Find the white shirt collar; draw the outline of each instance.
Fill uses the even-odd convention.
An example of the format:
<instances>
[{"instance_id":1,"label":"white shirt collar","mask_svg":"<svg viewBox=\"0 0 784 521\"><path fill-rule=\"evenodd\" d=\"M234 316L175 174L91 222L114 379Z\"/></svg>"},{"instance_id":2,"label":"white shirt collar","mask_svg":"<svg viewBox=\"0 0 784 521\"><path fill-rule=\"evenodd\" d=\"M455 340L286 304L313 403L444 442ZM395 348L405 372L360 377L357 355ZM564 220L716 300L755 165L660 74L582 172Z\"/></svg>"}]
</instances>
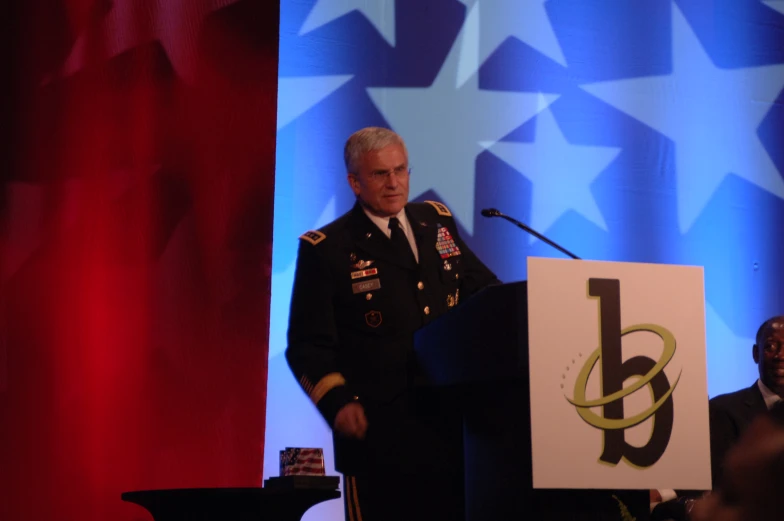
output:
<instances>
[{"instance_id":1,"label":"white shirt collar","mask_svg":"<svg viewBox=\"0 0 784 521\"><path fill-rule=\"evenodd\" d=\"M401 227L417 262L419 262L418 248L412 227L406 215L405 208L403 208L396 216L398 219ZM381 231L387 237L391 237L391 231L389 228L389 221L390 217L380 217L372 214L362 205L363 210L368 217Z\"/></svg>"},{"instance_id":2,"label":"white shirt collar","mask_svg":"<svg viewBox=\"0 0 784 521\"><path fill-rule=\"evenodd\" d=\"M382 217L375 215L368 211L368 209L362 206L363 211L374 224L389 238L391 234L389 227L389 221L390 217ZM405 212L405 208L403 208L396 216L400 222L401 227L407 237L410 235L410 225Z\"/></svg>"},{"instance_id":3,"label":"white shirt collar","mask_svg":"<svg viewBox=\"0 0 784 521\"><path fill-rule=\"evenodd\" d=\"M777 403L783 399L771 390L759 379L757 382L767 408L769 410Z\"/></svg>"}]
</instances>

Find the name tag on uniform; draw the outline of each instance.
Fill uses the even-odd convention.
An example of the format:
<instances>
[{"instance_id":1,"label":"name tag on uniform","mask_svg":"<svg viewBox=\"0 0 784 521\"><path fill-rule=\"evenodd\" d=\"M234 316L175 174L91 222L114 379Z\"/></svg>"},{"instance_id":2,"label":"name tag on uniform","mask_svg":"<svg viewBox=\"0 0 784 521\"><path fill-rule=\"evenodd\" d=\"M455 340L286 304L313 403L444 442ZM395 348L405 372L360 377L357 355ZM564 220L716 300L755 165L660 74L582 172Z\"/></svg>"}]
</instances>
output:
<instances>
[{"instance_id":1,"label":"name tag on uniform","mask_svg":"<svg viewBox=\"0 0 784 521\"><path fill-rule=\"evenodd\" d=\"M351 272L351 279L363 278L368 276L375 275L379 272L377 268L368 269Z\"/></svg>"},{"instance_id":2,"label":"name tag on uniform","mask_svg":"<svg viewBox=\"0 0 784 521\"><path fill-rule=\"evenodd\" d=\"M374 290L380 289L381 286L379 278L375 278L367 281L359 282L352 284L352 289L354 294L366 292Z\"/></svg>"}]
</instances>

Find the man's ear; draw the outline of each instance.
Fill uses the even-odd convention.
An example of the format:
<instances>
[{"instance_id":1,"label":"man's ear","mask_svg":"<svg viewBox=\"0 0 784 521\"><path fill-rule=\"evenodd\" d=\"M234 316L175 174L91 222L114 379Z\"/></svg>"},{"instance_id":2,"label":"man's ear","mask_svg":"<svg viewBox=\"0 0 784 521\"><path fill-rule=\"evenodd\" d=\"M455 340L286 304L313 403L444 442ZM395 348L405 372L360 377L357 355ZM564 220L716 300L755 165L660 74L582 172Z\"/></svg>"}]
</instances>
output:
<instances>
[{"instance_id":1,"label":"man's ear","mask_svg":"<svg viewBox=\"0 0 784 521\"><path fill-rule=\"evenodd\" d=\"M754 344L753 347L752 352L753 358L756 364L759 364L759 355L758 348L757 344Z\"/></svg>"},{"instance_id":2,"label":"man's ear","mask_svg":"<svg viewBox=\"0 0 784 521\"><path fill-rule=\"evenodd\" d=\"M359 195L360 191L359 179L357 178L356 174L348 173L347 178L349 185L354 194L357 196Z\"/></svg>"}]
</instances>

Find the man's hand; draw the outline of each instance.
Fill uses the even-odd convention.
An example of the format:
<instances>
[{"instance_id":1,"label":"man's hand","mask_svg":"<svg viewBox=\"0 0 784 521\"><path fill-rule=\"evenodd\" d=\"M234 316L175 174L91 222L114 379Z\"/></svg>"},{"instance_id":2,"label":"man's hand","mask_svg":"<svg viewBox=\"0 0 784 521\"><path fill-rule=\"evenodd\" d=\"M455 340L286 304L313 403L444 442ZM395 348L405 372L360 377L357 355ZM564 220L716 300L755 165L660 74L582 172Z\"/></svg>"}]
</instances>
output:
<instances>
[{"instance_id":1,"label":"man's hand","mask_svg":"<svg viewBox=\"0 0 784 521\"><path fill-rule=\"evenodd\" d=\"M334 429L342 435L349 438L353 438L361 440L364 439L368 425L363 406L357 402L352 402L342 407L338 412L335 418Z\"/></svg>"}]
</instances>

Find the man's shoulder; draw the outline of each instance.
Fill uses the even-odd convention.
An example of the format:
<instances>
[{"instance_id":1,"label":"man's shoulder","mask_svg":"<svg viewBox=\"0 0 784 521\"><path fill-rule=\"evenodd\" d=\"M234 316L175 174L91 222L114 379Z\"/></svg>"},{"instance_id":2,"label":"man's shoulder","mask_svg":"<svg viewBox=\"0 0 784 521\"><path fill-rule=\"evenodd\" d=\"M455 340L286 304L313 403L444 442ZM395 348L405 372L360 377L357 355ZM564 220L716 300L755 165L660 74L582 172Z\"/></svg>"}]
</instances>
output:
<instances>
[{"instance_id":1,"label":"man's shoulder","mask_svg":"<svg viewBox=\"0 0 784 521\"><path fill-rule=\"evenodd\" d=\"M324 226L320 228L312 230L308 230L299 237L300 240L313 246L328 247L337 243L342 236L348 225L349 213L347 213Z\"/></svg>"},{"instance_id":2,"label":"man's shoulder","mask_svg":"<svg viewBox=\"0 0 784 521\"><path fill-rule=\"evenodd\" d=\"M406 208L417 217L423 219L430 218L434 219L440 217L451 219L453 217L451 212L445 204L438 201L427 200L423 202L409 202Z\"/></svg>"},{"instance_id":3,"label":"man's shoulder","mask_svg":"<svg viewBox=\"0 0 784 521\"><path fill-rule=\"evenodd\" d=\"M748 402L751 400L756 400L758 394L761 400L761 394L759 391L755 382L752 386L740 389L736 391L715 396L710 401L710 405L714 408L719 409L732 408L742 403Z\"/></svg>"}]
</instances>

